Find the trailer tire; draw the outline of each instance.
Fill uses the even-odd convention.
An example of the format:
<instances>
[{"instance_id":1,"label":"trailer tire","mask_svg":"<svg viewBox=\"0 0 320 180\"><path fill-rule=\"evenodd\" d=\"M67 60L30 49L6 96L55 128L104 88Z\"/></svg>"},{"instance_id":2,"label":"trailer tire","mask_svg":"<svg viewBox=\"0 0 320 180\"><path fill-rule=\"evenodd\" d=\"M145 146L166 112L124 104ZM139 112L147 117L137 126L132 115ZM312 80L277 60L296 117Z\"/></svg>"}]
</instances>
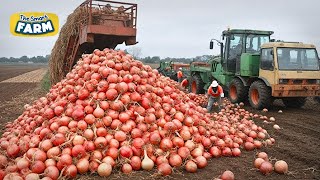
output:
<instances>
[{"instance_id":1,"label":"trailer tire","mask_svg":"<svg viewBox=\"0 0 320 180\"><path fill-rule=\"evenodd\" d=\"M266 86L266 85L264 82L260 81L256 81L252 83L249 89L249 102L252 107L259 110L265 108L269 108L272 102L271 91L270 87Z\"/></svg>"},{"instance_id":2,"label":"trailer tire","mask_svg":"<svg viewBox=\"0 0 320 180\"><path fill-rule=\"evenodd\" d=\"M314 97L314 100L319 103L320 103L320 96L316 97Z\"/></svg>"},{"instance_id":3,"label":"trailer tire","mask_svg":"<svg viewBox=\"0 0 320 180\"><path fill-rule=\"evenodd\" d=\"M204 83L201 78L200 75L196 74L191 77L191 81L189 85L190 92L197 94L204 94L205 90L203 89L204 85Z\"/></svg>"},{"instance_id":4,"label":"trailer tire","mask_svg":"<svg viewBox=\"0 0 320 180\"><path fill-rule=\"evenodd\" d=\"M248 97L248 87L244 86L244 85L240 79L236 78L232 80L229 86L229 98L232 103L238 103L246 101Z\"/></svg>"},{"instance_id":5,"label":"trailer tire","mask_svg":"<svg viewBox=\"0 0 320 180\"><path fill-rule=\"evenodd\" d=\"M285 106L291 108L301 108L305 104L307 99L304 97L294 97L292 98L283 98L282 100Z\"/></svg>"}]
</instances>

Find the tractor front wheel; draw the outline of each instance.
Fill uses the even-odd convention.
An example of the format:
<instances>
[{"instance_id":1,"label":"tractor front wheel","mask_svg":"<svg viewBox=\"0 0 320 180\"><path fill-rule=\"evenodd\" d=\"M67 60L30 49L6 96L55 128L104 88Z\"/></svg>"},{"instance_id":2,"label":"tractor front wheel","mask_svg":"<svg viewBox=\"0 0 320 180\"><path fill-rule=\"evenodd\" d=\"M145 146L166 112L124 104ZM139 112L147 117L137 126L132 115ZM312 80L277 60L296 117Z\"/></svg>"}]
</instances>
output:
<instances>
[{"instance_id":1,"label":"tractor front wheel","mask_svg":"<svg viewBox=\"0 0 320 180\"><path fill-rule=\"evenodd\" d=\"M269 87L265 85L265 83L261 81L256 81L252 83L249 89L249 100L250 104L253 108L258 109L269 108L272 102L271 91Z\"/></svg>"},{"instance_id":2,"label":"tractor front wheel","mask_svg":"<svg viewBox=\"0 0 320 180\"><path fill-rule=\"evenodd\" d=\"M244 86L244 85L240 79L237 78L232 80L229 86L229 98L232 103L238 103L243 102L247 99L248 95L248 88Z\"/></svg>"},{"instance_id":3,"label":"tractor front wheel","mask_svg":"<svg viewBox=\"0 0 320 180\"><path fill-rule=\"evenodd\" d=\"M189 83L190 88L189 88L192 93L199 94L204 94L205 90L204 92L204 84L200 76L200 75L197 74L192 76L190 84Z\"/></svg>"}]
</instances>

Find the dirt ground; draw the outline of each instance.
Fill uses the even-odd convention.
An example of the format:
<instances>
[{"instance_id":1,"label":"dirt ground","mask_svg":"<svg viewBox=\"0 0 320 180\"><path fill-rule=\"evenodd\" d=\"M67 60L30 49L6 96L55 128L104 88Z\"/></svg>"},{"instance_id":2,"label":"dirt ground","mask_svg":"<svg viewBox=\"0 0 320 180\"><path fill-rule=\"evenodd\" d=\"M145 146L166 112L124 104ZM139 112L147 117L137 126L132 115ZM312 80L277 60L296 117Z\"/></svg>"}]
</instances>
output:
<instances>
[{"instance_id":1,"label":"dirt ground","mask_svg":"<svg viewBox=\"0 0 320 180\"><path fill-rule=\"evenodd\" d=\"M7 79L23 74L40 68L46 67L46 65L40 64L26 65L28 64L0 64L0 82Z\"/></svg>"},{"instance_id":2,"label":"dirt ground","mask_svg":"<svg viewBox=\"0 0 320 180\"><path fill-rule=\"evenodd\" d=\"M274 116L277 123L282 129L277 131L272 128L273 124L265 124L260 120L254 120L257 124L268 130L269 134L276 139L275 145L270 147L263 147L262 149L248 152L243 150L240 157L223 157L211 159L207 167L193 174L189 173L182 169L175 169L173 175L166 177L162 177L157 174L156 169L150 172L142 171L135 172L129 175L125 175L118 170L114 170L112 174L108 179L213 179L218 177L225 170L230 170L235 174L235 178L241 180L254 179L283 179L287 180L292 179L320 179L320 116L320 106L310 98L306 105L301 109L291 109L284 107L281 101L276 101L272 109L263 114L269 117ZM29 103L46 94L41 89L39 83L2 83L0 86L0 124L10 121L12 121L21 114L25 103ZM276 159L286 161L289 166L289 173L285 175L280 175L274 172L266 177L252 167L256 152L265 151L271 158L274 163ZM94 174L78 176L78 179L105 179ZM19 75L13 67L11 77ZM247 106L246 108L251 112L259 113L263 112L254 110ZM277 113L281 109L284 113ZM5 74L10 74L9 69ZM0 73L0 79L4 77ZM0 70L4 68L0 66ZM25 71L29 70L21 68Z\"/></svg>"}]
</instances>

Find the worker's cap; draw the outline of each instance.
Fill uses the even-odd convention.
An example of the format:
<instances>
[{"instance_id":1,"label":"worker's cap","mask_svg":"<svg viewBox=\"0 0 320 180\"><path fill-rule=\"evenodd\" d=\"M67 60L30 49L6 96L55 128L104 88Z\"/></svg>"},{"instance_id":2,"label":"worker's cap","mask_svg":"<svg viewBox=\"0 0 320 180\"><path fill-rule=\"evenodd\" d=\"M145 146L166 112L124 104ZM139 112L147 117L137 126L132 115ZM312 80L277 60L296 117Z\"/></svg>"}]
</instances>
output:
<instances>
[{"instance_id":1,"label":"worker's cap","mask_svg":"<svg viewBox=\"0 0 320 180\"><path fill-rule=\"evenodd\" d=\"M211 87L217 87L218 86L218 82L214 80L211 85Z\"/></svg>"},{"instance_id":2,"label":"worker's cap","mask_svg":"<svg viewBox=\"0 0 320 180\"><path fill-rule=\"evenodd\" d=\"M179 69L180 70L182 70L181 66Z\"/></svg>"}]
</instances>

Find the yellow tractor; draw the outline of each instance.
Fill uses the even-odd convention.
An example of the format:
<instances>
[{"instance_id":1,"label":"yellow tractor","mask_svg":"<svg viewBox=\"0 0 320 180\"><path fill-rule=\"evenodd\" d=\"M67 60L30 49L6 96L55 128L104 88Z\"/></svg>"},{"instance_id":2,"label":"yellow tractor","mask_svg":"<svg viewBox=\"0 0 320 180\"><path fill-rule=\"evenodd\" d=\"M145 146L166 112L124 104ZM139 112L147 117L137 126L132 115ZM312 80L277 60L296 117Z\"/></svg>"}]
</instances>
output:
<instances>
[{"instance_id":1,"label":"yellow tractor","mask_svg":"<svg viewBox=\"0 0 320 180\"><path fill-rule=\"evenodd\" d=\"M267 107L271 104L273 99L282 99L283 103L288 107L302 107L305 103L307 97L315 97L320 96L320 79L319 58L316 49L314 45L295 42L271 42L263 44L261 47L259 75L258 79L251 83L248 92L250 105L257 108Z\"/></svg>"}]
</instances>

